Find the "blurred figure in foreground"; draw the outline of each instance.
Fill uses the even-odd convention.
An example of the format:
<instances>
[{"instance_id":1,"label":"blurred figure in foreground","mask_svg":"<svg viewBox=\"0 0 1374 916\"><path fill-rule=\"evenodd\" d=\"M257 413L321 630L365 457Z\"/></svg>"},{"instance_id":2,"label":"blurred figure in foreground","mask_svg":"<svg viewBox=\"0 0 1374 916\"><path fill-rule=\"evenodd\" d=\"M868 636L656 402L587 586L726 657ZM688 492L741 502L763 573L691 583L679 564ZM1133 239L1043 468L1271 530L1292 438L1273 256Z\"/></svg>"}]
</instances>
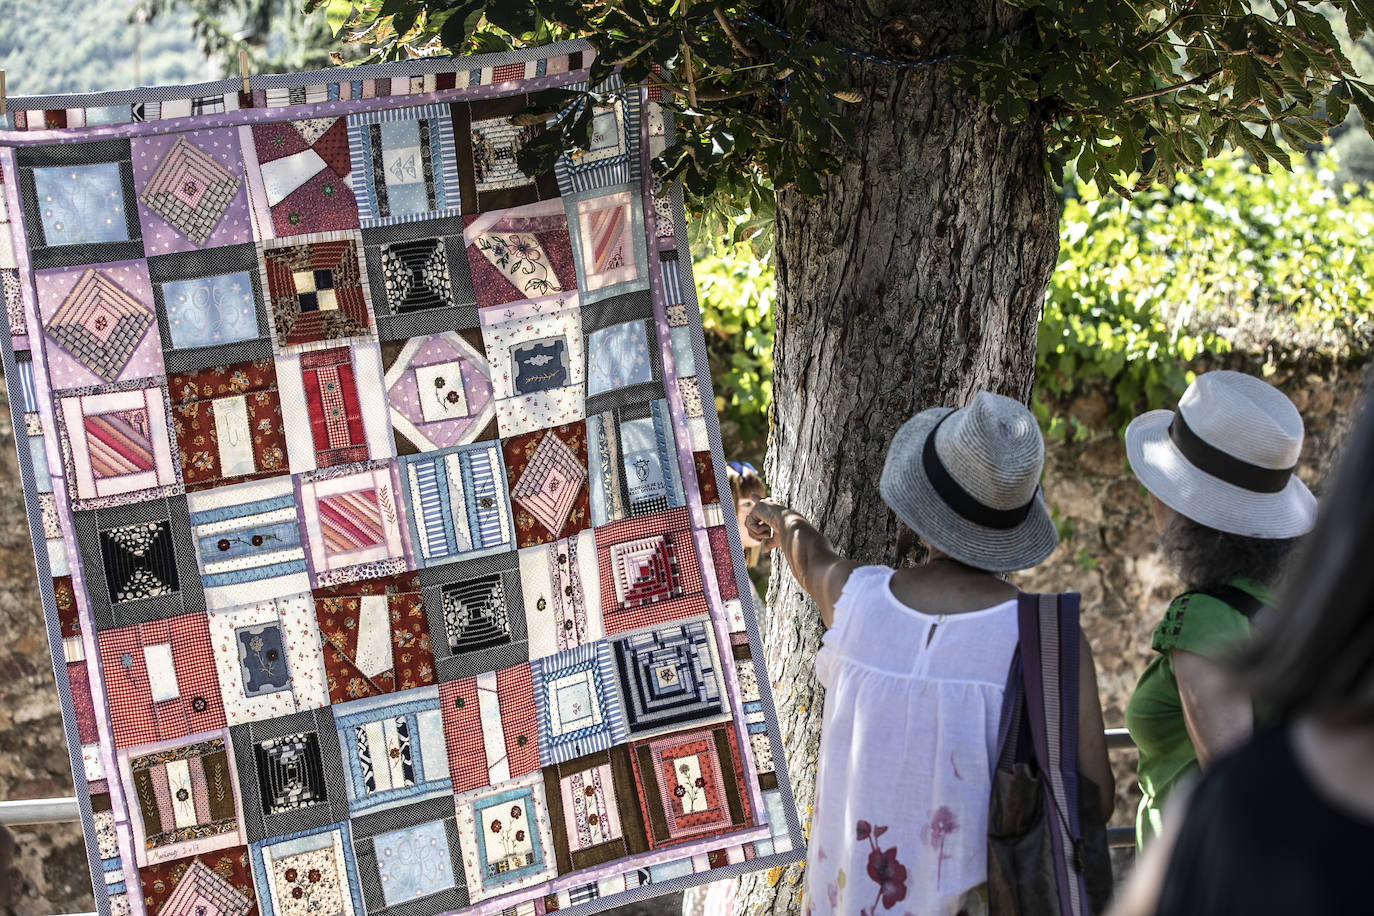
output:
<instances>
[{"instance_id":1,"label":"blurred figure in foreground","mask_svg":"<svg viewBox=\"0 0 1374 916\"><path fill-rule=\"evenodd\" d=\"M1350 437L1348 451L1326 495L1317 527L1302 549L1275 610L1261 619L1253 645L1241 658L1236 678L1274 725L1207 771L1188 798L1172 808L1163 833L1141 862L1117 913L1126 914L1352 914L1372 911L1365 870L1374 858L1374 617L1374 578L1370 566L1374 537L1374 411L1367 407Z\"/></svg>"}]
</instances>

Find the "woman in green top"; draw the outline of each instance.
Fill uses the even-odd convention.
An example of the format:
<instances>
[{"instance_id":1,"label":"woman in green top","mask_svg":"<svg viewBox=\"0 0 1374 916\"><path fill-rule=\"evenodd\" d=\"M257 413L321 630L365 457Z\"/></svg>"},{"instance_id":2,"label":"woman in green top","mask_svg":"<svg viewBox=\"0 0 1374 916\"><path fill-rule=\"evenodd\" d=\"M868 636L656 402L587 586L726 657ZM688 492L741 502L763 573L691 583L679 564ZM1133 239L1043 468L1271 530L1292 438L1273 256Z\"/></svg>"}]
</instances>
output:
<instances>
[{"instance_id":1,"label":"woman in green top","mask_svg":"<svg viewBox=\"0 0 1374 916\"><path fill-rule=\"evenodd\" d=\"M1160 816L1170 792L1185 778L1249 736L1254 723L1250 699L1230 685L1219 660L1249 636L1251 616L1271 600L1269 588L1277 579L1294 540L1315 523L1316 499L1293 472L1301 450L1304 429L1298 411L1281 392L1257 378L1236 372L1218 371L1198 376L1181 397L1178 411L1155 410L1134 419L1126 431L1127 457L1135 474L1150 493L1152 512L1163 552L1185 586L1152 634L1153 655L1126 707L1126 724L1139 750L1139 775L1142 797L1137 818L1137 843L1141 846L1160 831Z\"/></svg>"}]
</instances>

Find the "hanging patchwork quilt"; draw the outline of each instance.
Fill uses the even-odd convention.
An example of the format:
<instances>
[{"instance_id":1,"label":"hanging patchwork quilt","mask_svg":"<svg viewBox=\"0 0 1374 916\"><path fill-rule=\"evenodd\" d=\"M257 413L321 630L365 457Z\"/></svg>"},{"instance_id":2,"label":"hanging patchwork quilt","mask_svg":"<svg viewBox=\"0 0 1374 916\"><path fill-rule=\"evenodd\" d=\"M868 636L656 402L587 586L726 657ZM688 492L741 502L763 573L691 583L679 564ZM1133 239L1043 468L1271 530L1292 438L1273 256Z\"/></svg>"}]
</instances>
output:
<instances>
[{"instance_id":1,"label":"hanging patchwork quilt","mask_svg":"<svg viewBox=\"0 0 1374 916\"><path fill-rule=\"evenodd\" d=\"M577 42L482 57L423 60L237 82L12 101L0 134L0 269L8 327L2 352L39 575L99 912L104 916L330 916L583 913L800 858L801 844L732 512L721 507L724 467L678 194L657 186L647 165L673 131L654 91L613 79L600 87L590 150L562 157L550 174L525 176L515 157L544 127L511 123L538 89L586 86L593 50Z\"/></svg>"}]
</instances>

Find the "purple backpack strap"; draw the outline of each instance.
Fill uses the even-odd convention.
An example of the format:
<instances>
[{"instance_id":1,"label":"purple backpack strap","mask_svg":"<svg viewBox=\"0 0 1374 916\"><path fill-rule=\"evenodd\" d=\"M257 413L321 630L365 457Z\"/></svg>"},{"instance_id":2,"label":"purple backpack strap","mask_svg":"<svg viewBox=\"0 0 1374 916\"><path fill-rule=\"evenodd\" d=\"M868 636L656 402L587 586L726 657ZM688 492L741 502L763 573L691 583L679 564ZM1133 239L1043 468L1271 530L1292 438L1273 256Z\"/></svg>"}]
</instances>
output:
<instances>
[{"instance_id":1,"label":"purple backpack strap","mask_svg":"<svg viewBox=\"0 0 1374 916\"><path fill-rule=\"evenodd\" d=\"M1022 593L1018 601L1019 660L1035 755L1044 776L1056 862L1061 916L1078 916L1091 912L1082 870L1077 763L1078 729L1079 597L1077 593L1035 595Z\"/></svg>"}]
</instances>

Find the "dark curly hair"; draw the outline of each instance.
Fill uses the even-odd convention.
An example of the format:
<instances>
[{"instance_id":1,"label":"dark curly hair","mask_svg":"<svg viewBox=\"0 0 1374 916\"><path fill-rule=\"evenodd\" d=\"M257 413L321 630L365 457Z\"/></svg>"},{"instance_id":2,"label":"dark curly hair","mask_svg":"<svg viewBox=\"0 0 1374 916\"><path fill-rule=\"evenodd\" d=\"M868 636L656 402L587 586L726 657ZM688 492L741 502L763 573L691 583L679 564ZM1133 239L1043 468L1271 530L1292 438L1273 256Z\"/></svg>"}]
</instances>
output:
<instances>
[{"instance_id":1,"label":"dark curly hair","mask_svg":"<svg viewBox=\"0 0 1374 916\"><path fill-rule=\"evenodd\" d=\"M1281 580L1288 557L1298 539L1266 539L1249 537L1215 530L1178 513L1169 523L1160 536L1161 551L1189 592L1216 588L1239 576L1249 578L1269 586L1276 586Z\"/></svg>"}]
</instances>

